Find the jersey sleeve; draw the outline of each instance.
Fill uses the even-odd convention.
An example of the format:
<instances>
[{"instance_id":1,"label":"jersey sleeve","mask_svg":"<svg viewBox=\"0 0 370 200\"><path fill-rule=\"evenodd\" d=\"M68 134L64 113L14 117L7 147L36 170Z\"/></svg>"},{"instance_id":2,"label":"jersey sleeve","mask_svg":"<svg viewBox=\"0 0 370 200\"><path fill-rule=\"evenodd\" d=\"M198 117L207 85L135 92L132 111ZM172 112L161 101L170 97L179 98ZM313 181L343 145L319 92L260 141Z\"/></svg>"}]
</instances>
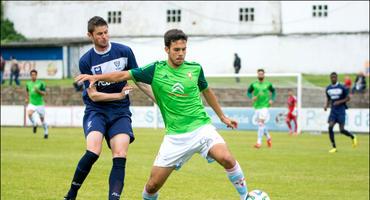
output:
<instances>
[{"instance_id":1,"label":"jersey sleeve","mask_svg":"<svg viewBox=\"0 0 370 200\"><path fill-rule=\"evenodd\" d=\"M84 60L80 59L79 64L80 73L83 74L87 74L92 75L92 73L89 66L88 65ZM84 81L84 84L85 88L88 88L90 83L88 82L90 81Z\"/></svg>"},{"instance_id":2,"label":"jersey sleeve","mask_svg":"<svg viewBox=\"0 0 370 200\"><path fill-rule=\"evenodd\" d=\"M136 68L129 70L129 72L131 76L135 82L142 82L147 84L151 84L153 80L155 69L156 63L152 63L148 65L143 67L137 68Z\"/></svg>"},{"instance_id":3,"label":"jersey sleeve","mask_svg":"<svg viewBox=\"0 0 370 200\"><path fill-rule=\"evenodd\" d=\"M208 82L206 81L202 67L200 67L200 71L198 79L198 87L200 91L202 91L207 88L208 88Z\"/></svg>"},{"instance_id":4,"label":"jersey sleeve","mask_svg":"<svg viewBox=\"0 0 370 200\"><path fill-rule=\"evenodd\" d=\"M40 89L42 91L46 91L46 86L45 82L41 82Z\"/></svg>"},{"instance_id":5,"label":"jersey sleeve","mask_svg":"<svg viewBox=\"0 0 370 200\"><path fill-rule=\"evenodd\" d=\"M276 98L276 91L271 82L269 85L269 88L268 88L272 95L271 94L271 98L274 102Z\"/></svg>"},{"instance_id":6,"label":"jersey sleeve","mask_svg":"<svg viewBox=\"0 0 370 200\"><path fill-rule=\"evenodd\" d=\"M138 68L138 65L134 54L131 48L129 48L128 55L128 66L127 64L128 70Z\"/></svg>"},{"instance_id":7,"label":"jersey sleeve","mask_svg":"<svg viewBox=\"0 0 370 200\"><path fill-rule=\"evenodd\" d=\"M252 94L254 90L253 83L251 84L250 85L247 91L247 95L251 100L253 96L252 95Z\"/></svg>"}]
</instances>

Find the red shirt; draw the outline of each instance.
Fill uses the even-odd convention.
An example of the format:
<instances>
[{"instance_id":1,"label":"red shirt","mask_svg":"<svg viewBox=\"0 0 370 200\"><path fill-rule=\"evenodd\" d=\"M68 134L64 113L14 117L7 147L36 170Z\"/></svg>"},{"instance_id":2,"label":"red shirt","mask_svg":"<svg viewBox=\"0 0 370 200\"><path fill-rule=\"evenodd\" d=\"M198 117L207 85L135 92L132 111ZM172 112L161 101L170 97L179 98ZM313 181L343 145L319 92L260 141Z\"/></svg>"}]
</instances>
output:
<instances>
[{"instance_id":1,"label":"red shirt","mask_svg":"<svg viewBox=\"0 0 370 200\"><path fill-rule=\"evenodd\" d=\"M352 83L351 79L345 79L344 82L344 86L347 88L351 88Z\"/></svg>"},{"instance_id":2,"label":"red shirt","mask_svg":"<svg viewBox=\"0 0 370 200\"><path fill-rule=\"evenodd\" d=\"M296 105L297 101L295 96L289 96L287 100L288 107L289 113L293 112L294 109Z\"/></svg>"}]
</instances>

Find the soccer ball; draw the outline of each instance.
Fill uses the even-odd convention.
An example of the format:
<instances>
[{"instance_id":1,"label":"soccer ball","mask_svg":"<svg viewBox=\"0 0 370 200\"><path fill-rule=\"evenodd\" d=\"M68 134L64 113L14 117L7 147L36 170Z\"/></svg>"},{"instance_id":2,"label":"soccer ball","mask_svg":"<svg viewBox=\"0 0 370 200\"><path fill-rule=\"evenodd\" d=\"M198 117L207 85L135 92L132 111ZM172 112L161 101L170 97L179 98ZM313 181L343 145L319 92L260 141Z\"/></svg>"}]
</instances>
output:
<instances>
[{"instance_id":1,"label":"soccer ball","mask_svg":"<svg viewBox=\"0 0 370 200\"><path fill-rule=\"evenodd\" d=\"M248 198L247 196L246 200L270 200L269 196L264 191L260 190L252 190L254 191L250 191L248 194Z\"/></svg>"}]
</instances>

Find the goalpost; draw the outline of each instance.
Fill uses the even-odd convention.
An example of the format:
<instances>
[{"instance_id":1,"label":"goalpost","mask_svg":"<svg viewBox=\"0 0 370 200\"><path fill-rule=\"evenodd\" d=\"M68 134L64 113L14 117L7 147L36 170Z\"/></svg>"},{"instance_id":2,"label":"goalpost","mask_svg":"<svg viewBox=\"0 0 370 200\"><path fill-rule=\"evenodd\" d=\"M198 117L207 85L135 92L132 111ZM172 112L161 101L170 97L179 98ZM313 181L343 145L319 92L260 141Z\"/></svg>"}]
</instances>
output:
<instances>
[{"instance_id":1,"label":"goalpost","mask_svg":"<svg viewBox=\"0 0 370 200\"><path fill-rule=\"evenodd\" d=\"M302 116L301 118L302 104L302 75L299 73L265 73L265 77L268 79L271 77L278 78L282 78L281 81L284 82L284 77L291 77L295 78L295 82L294 86L296 87L297 107L297 113L298 111L297 120L297 131L300 135L301 131L301 122ZM205 74L206 79L210 82L208 79L213 78L220 78L222 83L222 78L254 78L254 80L257 80L257 74L255 73L252 74L246 73L242 74ZM272 80L267 80L269 81L273 84L276 89L277 85L276 81ZM249 85L245 85L245 90L246 90ZM285 78L286 80L290 78ZM279 93L276 94L279 95Z\"/></svg>"}]
</instances>

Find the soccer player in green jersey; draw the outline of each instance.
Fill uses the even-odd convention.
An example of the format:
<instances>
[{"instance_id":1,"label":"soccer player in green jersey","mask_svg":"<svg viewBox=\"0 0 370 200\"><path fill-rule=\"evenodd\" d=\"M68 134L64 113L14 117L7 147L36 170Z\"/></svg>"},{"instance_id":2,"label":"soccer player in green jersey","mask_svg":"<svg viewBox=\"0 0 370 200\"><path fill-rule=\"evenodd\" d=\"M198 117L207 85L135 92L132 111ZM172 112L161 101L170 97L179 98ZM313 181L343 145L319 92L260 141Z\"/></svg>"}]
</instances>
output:
<instances>
[{"instance_id":1,"label":"soccer player in green jersey","mask_svg":"<svg viewBox=\"0 0 370 200\"><path fill-rule=\"evenodd\" d=\"M191 158L194 153L198 153L210 162L215 160L224 168L229 179L237 191L241 200L245 200L248 192L243 172L240 166L231 153L222 137L217 132L215 128L211 123L211 119L205 110L200 94L202 93L205 99L215 112L223 123L230 128L237 128L237 122L225 116L212 90L209 88L201 66L197 63L184 61L186 53L187 41L187 36L183 31L176 29L171 29L165 33L164 37L165 43L165 50L168 55L168 61L163 61L155 62L144 67L130 70L98 75L87 75L85 74L77 76L76 81L90 81L91 85L98 81L121 81L131 79L135 81L151 84L154 95L156 99L165 123L166 133L157 156L153 165L150 177L144 188L142 195L144 200L154 200L158 199L158 192L172 172L181 168L181 166Z\"/></svg>"},{"instance_id":2,"label":"soccer player in green jersey","mask_svg":"<svg viewBox=\"0 0 370 200\"><path fill-rule=\"evenodd\" d=\"M272 140L270 135L265 124L269 119L269 113L268 109L274 101L276 96L275 90L271 82L265 81L265 73L263 69L257 69L258 77L258 81L253 82L249 87L247 91L247 96L253 100L253 105L255 112L253 119L258 123L258 129L257 136L258 134L257 143L253 146L256 148L260 148L262 143L262 138L264 134L267 138L267 143L268 147L272 148Z\"/></svg>"},{"instance_id":3,"label":"soccer player in green jersey","mask_svg":"<svg viewBox=\"0 0 370 200\"><path fill-rule=\"evenodd\" d=\"M44 138L47 139L48 137L48 126L46 122L45 121L45 103L43 98L46 94L46 85L43 81L37 80L37 71L34 69L30 71L31 81L28 81L26 84L27 95L25 100L28 104L27 109L26 108L28 117L32 124L33 128L33 133L36 133L37 129L37 123L33 116L35 111L39 114L40 120L44 129Z\"/></svg>"}]
</instances>

